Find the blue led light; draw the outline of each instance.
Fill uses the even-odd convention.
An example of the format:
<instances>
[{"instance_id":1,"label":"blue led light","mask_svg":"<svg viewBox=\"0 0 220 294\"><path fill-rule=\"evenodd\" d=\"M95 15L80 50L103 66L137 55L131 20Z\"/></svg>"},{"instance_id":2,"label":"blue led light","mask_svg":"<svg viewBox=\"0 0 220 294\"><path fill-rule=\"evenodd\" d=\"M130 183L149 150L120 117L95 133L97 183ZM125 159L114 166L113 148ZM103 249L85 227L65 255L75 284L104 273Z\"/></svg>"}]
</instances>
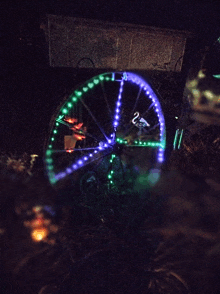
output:
<instances>
[{"instance_id":1,"label":"blue led light","mask_svg":"<svg viewBox=\"0 0 220 294\"><path fill-rule=\"evenodd\" d=\"M85 162L86 161L88 160L88 157L85 157L83 158Z\"/></svg>"},{"instance_id":2,"label":"blue led light","mask_svg":"<svg viewBox=\"0 0 220 294\"><path fill-rule=\"evenodd\" d=\"M55 176L56 181L57 180L59 180L63 178L67 175L65 172L62 172L58 174Z\"/></svg>"},{"instance_id":3,"label":"blue led light","mask_svg":"<svg viewBox=\"0 0 220 294\"><path fill-rule=\"evenodd\" d=\"M67 175L68 173L69 175L72 171L72 169L68 168L66 170Z\"/></svg>"},{"instance_id":4,"label":"blue led light","mask_svg":"<svg viewBox=\"0 0 220 294\"><path fill-rule=\"evenodd\" d=\"M84 164L83 163L82 159L81 161L80 159L77 163L80 165Z\"/></svg>"}]
</instances>

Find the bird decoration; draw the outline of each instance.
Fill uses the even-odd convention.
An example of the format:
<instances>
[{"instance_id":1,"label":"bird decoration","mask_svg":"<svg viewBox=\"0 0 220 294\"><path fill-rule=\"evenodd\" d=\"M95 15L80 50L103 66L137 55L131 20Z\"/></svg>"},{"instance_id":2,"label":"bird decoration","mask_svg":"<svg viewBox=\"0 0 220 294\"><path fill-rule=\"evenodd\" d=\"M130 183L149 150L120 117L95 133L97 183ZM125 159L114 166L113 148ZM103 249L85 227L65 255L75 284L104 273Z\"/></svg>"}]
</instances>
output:
<instances>
[{"instance_id":1,"label":"bird decoration","mask_svg":"<svg viewBox=\"0 0 220 294\"><path fill-rule=\"evenodd\" d=\"M139 112L135 112L134 114L134 118L132 119L132 123L137 127L140 129L147 127L151 126L150 125L143 117L140 117L140 113Z\"/></svg>"}]
</instances>

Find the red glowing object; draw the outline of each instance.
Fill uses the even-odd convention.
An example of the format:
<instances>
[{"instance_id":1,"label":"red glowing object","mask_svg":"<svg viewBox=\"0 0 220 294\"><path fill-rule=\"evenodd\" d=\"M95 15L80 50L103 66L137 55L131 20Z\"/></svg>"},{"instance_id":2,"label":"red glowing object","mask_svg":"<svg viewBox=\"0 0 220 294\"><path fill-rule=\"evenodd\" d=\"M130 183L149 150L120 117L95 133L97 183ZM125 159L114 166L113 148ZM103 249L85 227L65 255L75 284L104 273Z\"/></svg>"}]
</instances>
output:
<instances>
[{"instance_id":1,"label":"red glowing object","mask_svg":"<svg viewBox=\"0 0 220 294\"><path fill-rule=\"evenodd\" d=\"M66 152L71 153L75 150L69 149L67 150L66 151Z\"/></svg>"},{"instance_id":2,"label":"red glowing object","mask_svg":"<svg viewBox=\"0 0 220 294\"><path fill-rule=\"evenodd\" d=\"M78 130L82 127L83 123L78 123L80 124L75 125L70 129L74 130Z\"/></svg>"},{"instance_id":3,"label":"red glowing object","mask_svg":"<svg viewBox=\"0 0 220 294\"><path fill-rule=\"evenodd\" d=\"M63 120L71 124L77 123L78 121L78 119L74 118L67 117Z\"/></svg>"}]
</instances>

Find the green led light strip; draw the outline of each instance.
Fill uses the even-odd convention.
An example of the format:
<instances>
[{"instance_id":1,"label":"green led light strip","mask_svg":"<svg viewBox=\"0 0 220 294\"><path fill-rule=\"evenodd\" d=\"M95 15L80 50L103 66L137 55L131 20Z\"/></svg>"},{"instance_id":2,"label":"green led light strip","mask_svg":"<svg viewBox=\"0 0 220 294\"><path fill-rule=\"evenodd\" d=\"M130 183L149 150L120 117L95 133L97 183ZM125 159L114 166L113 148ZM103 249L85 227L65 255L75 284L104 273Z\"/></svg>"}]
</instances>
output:
<instances>
[{"instance_id":1,"label":"green led light strip","mask_svg":"<svg viewBox=\"0 0 220 294\"><path fill-rule=\"evenodd\" d=\"M60 110L55 120L54 126L55 126L52 132L52 135L49 142L45 156L45 160L48 172L48 175L50 180L53 185L56 181L54 177L55 173L54 172L53 158L52 157L53 151L53 147L56 140L56 136L58 133L58 128L62 122L61 121L64 116L69 114L70 111L78 101L78 100L82 98L83 94L87 92L88 90L93 88L101 82L105 80L106 81L108 81L113 80L112 75L109 73L105 74L102 74L96 77L91 79L85 84L71 95L70 95L68 99L61 109Z\"/></svg>"},{"instance_id":2,"label":"green led light strip","mask_svg":"<svg viewBox=\"0 0 220 294\"><path fill-rule=\"evenodd\" d=\"M133 147L131 146L139 147L137 146L142 147L159 147L164 148L163 144L160 142L154 141L156 142L152 141L143 141L137 140L132 143L134 144L128 145L128 146ZM117 142L120 144L125 144L127 145L127 140L122 140L124 139L117 138L116 141Z\"/></svg>"},{"instance_id":3,"label":"green led light strip","mask_svg":"<svg viewBox=\"0 0 220 294\"><path fill-rule=\"evenodd\" d=\"M184 130L177 129L175 135L174 141L173 144L173 148L174 150L179 149L180 149L182 141L183 135Z\"/></svg>"},{"instance_id":4,"label":"green led light strip","mask_svg":"<svg viewBox=\"0 0 220 294\"><path fill-rule=\"evenodd\" d=\"M111 169L108 174L107 177L109 181L109 182L112 186L114 184L113 180L113 176L114 172L112 168ZM116 156L115 154L112 154L110 159L109 162L111 166L112 167L114 159Z\"/></svg>"}]
</instances>

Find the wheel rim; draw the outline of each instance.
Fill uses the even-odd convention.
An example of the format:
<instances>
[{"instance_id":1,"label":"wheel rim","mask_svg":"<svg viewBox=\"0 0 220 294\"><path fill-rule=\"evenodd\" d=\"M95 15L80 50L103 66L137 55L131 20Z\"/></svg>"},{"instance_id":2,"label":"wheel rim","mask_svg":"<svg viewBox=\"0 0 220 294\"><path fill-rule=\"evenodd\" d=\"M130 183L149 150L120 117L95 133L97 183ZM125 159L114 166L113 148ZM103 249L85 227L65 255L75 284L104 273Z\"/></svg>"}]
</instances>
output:
<instances>
[{"instance_id":1,"label":"wheel rim","mask_svg":"<svg viewBox=\"0 0 220 294\"><path fill-rule=\"evenodd\" d=\"M130 187L132 187L136 177L141 174L145 174L154 168L159 169L164 160L164 155L166 142L165 121L161 106L158 97L147 82L136 74L128 72L111 72L99 75L87 81L71 94L65 101L59 110L52 122L52 126L45 154L45 161L46 169L49 180L52 185L56 185L65 180L71 178L75 185L80 181L80 177L87 172L94 171L104 184L109 188L119 187L120 189L130 181Z\"/></svg>"}]
</instances>

